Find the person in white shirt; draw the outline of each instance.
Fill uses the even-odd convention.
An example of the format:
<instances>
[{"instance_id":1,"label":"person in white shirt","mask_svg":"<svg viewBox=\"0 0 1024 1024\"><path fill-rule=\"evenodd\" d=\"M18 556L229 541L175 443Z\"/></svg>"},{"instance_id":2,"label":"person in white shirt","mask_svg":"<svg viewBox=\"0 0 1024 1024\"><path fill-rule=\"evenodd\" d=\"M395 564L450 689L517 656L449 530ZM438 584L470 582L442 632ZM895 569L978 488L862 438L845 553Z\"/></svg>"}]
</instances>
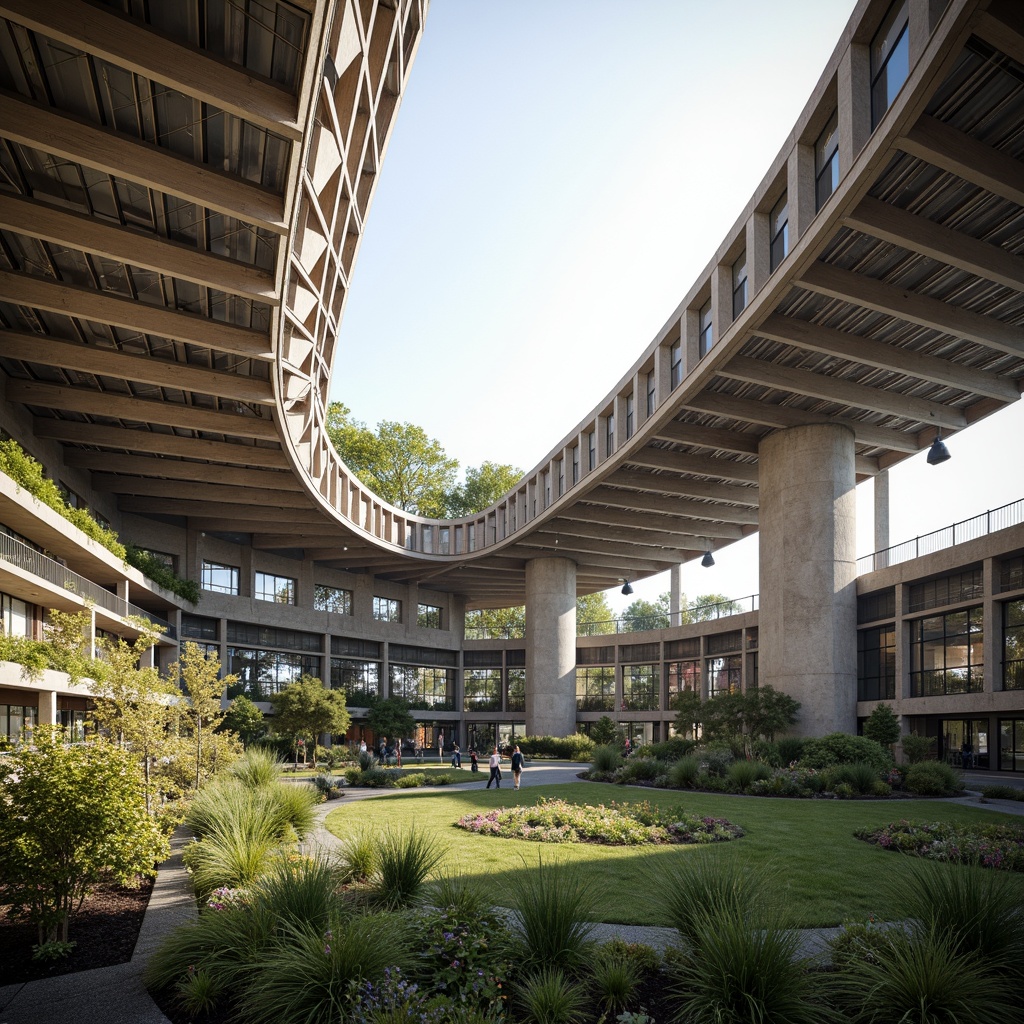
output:
<instances>
[{"instance_id":1,"label":"person in white shirt","mask_svg":"<svg viewBox=\"0 0 1024 1024\"><path fill-rule=\"evenodd\" d=\"M487 784L485 788L489 789L492 781L495 782L496 788L500 788L501 773L500 768L500 764L501 756L497 747L495 746L489 760L490 776Z\"/></svg>"}]
</instances>

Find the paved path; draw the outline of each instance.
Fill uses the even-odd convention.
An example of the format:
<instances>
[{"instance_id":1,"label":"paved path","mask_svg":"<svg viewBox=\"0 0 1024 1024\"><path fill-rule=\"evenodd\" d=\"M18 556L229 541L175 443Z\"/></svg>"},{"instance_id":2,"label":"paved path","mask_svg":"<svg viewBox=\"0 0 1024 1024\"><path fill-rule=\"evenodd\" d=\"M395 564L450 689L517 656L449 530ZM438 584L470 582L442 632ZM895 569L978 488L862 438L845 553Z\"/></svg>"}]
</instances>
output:
<instances>
[{"instance_id":1,"label":"paved path","mask_svg":"<svg viewBox=\"0 0 1024 1024\"><path fill-rule=\"evenodd\" d=\"M147 956L175 927L197 917L189 876L181 864L180 851L188 836L181 829L172 840L172 856L161 865L132 960L125 964L0 988L0 1024L170 1024L150 998L141 980ZM593 935L601 941L617 937L663 949L676 940L674 930L667 928L597 924ZM532 761L522 775L522 788L574 782L584 765ZM971 791L954 801L1011 814L1024 815L1024 801L982 801L977 791ZM343 802L403 794L426 798L438 790L428 788L403 790L347 790ZM839 928L802 930L801 954L808 956L820 953L828 940ZM341 805L337 800L318 806L318 827L312 841L328 849L336 848L338 840L321 826L326 814ZM968 773L964 779L970 787L1001 782L1024 788L1024 779L1011 779ZM450 787L458 790L483 789L488 776L486 772L473 774L466 767L464 779ZM503 786L511 787L511 773L506 771Z\"/></svg>"}]
</instances>

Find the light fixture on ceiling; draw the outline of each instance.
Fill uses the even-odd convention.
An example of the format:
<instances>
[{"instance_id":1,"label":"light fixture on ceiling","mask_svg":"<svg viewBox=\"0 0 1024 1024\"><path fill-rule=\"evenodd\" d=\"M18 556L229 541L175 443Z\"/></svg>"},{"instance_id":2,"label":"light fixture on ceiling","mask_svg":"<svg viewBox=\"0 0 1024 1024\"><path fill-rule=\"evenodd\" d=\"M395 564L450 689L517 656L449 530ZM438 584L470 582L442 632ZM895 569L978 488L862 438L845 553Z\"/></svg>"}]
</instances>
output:
<instances>
[{"instance_id":1,"label":"light fixture on ceiling","mask_svg":"<svg viewBox=\"0 0 1024 1024\"><path fill-rule=\"evenodd\" d=\"M707 547L704 555L701 561L701 565L705 568L709 568L715 565L715 561L712 554L711 546L711 542L707 541Z\"/></svg>"},{"instance_id":2,"label":"light fixture on ceiling","mask_svg":"<svg viewBox=\"0 0 1024 1024\"><path fill-rule=\"evenodd\" d=\"M623 580L623 586L621 589L621 594L624 596L628 596L633 594L633 588L628 580Z\"/></svg>"},{"instance_id":3,"label":"light fixture on ceiling","mask_svg":"<svg viewBox=\"0 0 1024 1024\"><path fill-rule=\"evenodd\" d=\"M939 430L936 437L930 447L927 457L927 463L930 465L936 465L944 462L950 459L950 454L941 437L941 430Z\"/></svg>"}]
</instances>

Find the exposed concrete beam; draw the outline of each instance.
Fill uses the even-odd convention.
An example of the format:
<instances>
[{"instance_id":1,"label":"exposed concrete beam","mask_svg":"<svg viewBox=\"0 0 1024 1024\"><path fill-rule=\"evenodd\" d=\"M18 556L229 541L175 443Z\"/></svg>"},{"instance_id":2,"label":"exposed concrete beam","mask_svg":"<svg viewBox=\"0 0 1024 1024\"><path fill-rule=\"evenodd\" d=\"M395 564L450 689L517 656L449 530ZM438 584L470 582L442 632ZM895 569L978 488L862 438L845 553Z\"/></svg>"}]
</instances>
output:
<instances>
[{"instance_id":1,"label":"exposed concrete beam","mask_svg":"<svg viewBox=\"0 0 1024 1024\"><path fill-rule=\"evenodd\" d=\"M604 484L660 493L751 505L758 505L758 486L741 486L690 479L664 473L656 474L636 471L616 470L604 480ZM589 495L584 495L580 500L589 500Z\"/></svg>"},{"instance_id":2,"label":"exposed concrete beam","mask_svg":"<svg viewBox=\"0 0 1024 1024\"><path fill-rule=\"evenodd\" d=\"M667 449L657 449L646 447L630 454L627 458L630 464L684 474L709 476L721 479L754 483L758 482L758 465L725 458L687 455Z\"/></svg>"},{"instance_id":3,"label":"exposed concrete beam","mask_svg":"<svg viewBox=\"0 0 1024 1024\"><path fill-rule=\"evenodd\" d=\"M290 469L291 465L280 448L259 447L249 444L236 444L155 432L150 430L139 430L36 417L33 432L37 437L54 439L65 443L93 445L99 447L208 460L212 462L278 469Z\"/></svg>"},{"instance_id":4,"label":"exposed concrete beam","mask_svg":"<svg viewBox=\"0 0 1024 1024\"><path fill-rule=\"evenodd\" d=\"M49 108L8 94L0 94L0 136L106 173L123 177L147 188L178 197L281 235L287 233L283 197L263 187L211 169L158 147L53 111Z\"/></svg>"},{"instance_id":5,"label":"exposed concrete beam","mask_svg":"<svg viewBox=\"0 0 1024 1024\"><path fill-rule=\"evenodd\" d=\"M809 267L795 284L816 293L875 310L902 320L930 328L945 334L963 338L989 348L1016 356L1024 355L1024 340L1020 327L954 306L944 301L915 293L879 280L819 262Z\"/></svg>"},{"instance_id":6,"label":"exposed concrete beam","mask_svg":"<svg viewBox=\"0 0 1024 1024\"><path fill-rule=\"evenodd\" d=\"M223 465L135 455L116 455L109 453L72 449L65 452L65 465L96 471L183 481L251 487L302 493L306 493L299 480L287 471L271 471L240 467L228 467Z\"/></svg>"},{"instance_id":7,"label":"exposed concrete beam","mask_svg":"<svg viewBox=\"0 0 1024 1024\"><path fill-rule=\"evenodd\" d=\"M774 314L760 324L755 335L789 344L805 350L830 355L886 370L896 370L919 379L1006 401L1015 401L1021 396L1014 381L989 372L968 367L931 355L917 352L790 317Z\"/></svg>"},{"instance_id":8,"label":"exposed concrete beam","mask_svg":"<svg viewBox=\"0 0 1024 1024\"><path fill-rule=\"evenodd\" d=\"M1013 157L984 144L930 116L925 116L905 135L896 140L896 144L900 150L960 177L969 182L1024 207L1024 165Z\"/></svg>"},{"instance_id":9,"label":"exposed concrete beam","mask_svg":"<svg viewBox=\"0 0 1024 1024\"><path fill-rule=\"evenodd\" d=\"M187 392L194 392L242 402L274 406L274 397L271 382L242 374L232 374L97 346L59 339L49 336L0 330L0 351L6 357L40 365L74 370L79 372L122 379Z\"/></svg>"},{"instance_id":10,"label":"exposed concrete beam","mask_svg":"<svg viewBox=\"0 0 1024 1024\"><path fill-rule=\"evenodd\" d=\"M88 17L83 16L81 4L68 0L47 0L44 5L35 0L3 0L0 4L0 15L43 35L94 55L145 78L196 98L293 141L301 139L297 98L281 88L241 68L161 36L136 21L99 8L89 10Z\"/></svg>"},{"instance_id":11,"label":"exposed concrete beam","mask_svg":"<svg viewBox=\"0 0 1024 1024\"><path fill-rule=\"evenodd\" d=\"M60 209L36 200L10 195L0 195L0 227L48 242L89 253L217 290L274 305L280 305L272 274L255 267L128 227L118 226L86 215Z\"/></svg>"},{"instance_id":12,"label":"exposed concrete beam","mask_svg":"<svg viewBox=\"0 0 1024 1024\"><path fill-rule=\"evenodd\" d=\"M687 401L690 408L732 419L756 422L779 429L822 422L839 423L854 430L858 443L866 445L911 453L919 450L915 434L906 434L893 430L836 417L829 417L786 406L774 405L750 399L737 398L727 395L704 392Z\"/></svg>"},{"instance_id":13,"label":"exposed concrete beam","mask_svg":"<svg viewBox=\"0 0 1024 1024\"><path fill-rule=\"evenodd\" d=\"M104 392L65 387L35 382L9 380L6 387L7 399L21 404L135 421L155 423L188 429L267 440L279 440L276 427L271 419L177 405L163 401L125 397Z\"/></svg>"},{"instance_id":14,"label":"exposed concrete beam","mask_svg":"<svg viewBox=\"0 0 1024 1024\"><path fill-rule=\"evenodd\" d=\"M646 547L669 548L674 550L693 545L694 538L711 537L732 540L741 539L744 534L738 526L700 520L676 519L662 515L662 522L638 529L637 512L607 508L595 510L589 509L580 511L599 511L598 515L584 521L575 517L560 519L552 530L559 537L581 537L624 541Z\"/></svg>"},{"instance_id":15,"label":"exposed concrete beam","mask_svg":"<svg viewBox=\"0 0 1024 1024\"><path fill-rule=\"evenodd\" d=\"M654 437L676 443L686 444L739 454L757 454L759 442L759 438L752 434L705 427L674 420L655 430Z\"/></svg>"},{"instance_id":16,"label":"exposed concrete beam","mask_svg":"<svg viewBox=\"0 0 1024 1024\"><path fill-rule=\"evenodd\" d=\"M961 429L966 426L966 418L960 410L943 404L822 375L806 369L778 365L738 355L718 369L718 373L726 377L871 411L953 429Z\"/></svg>"},{"instance_id":17,"label":"exposed concrete beam","mask_svg":"<svg viewBox=\"0 0 1024 1024\"><path fill-rule=\"evenodd\" d=\"M273 361L274 353L269 336L258 331L220 322L195 314L153 306L135 300L117 297L90 289L69 286L41 277L0 270L0 300L37 308L165 338L263 361Z\"/></svg>"},{"instance_id":18,"label":"exposed concrete beam","mask_svg":"<svg viewBox=\"0 0 1024 1024\"><path fill-rule=\"evenodd\" d=\"M118 506L123 512L153 515L187 516L191 522L194 517L207 523L221 522L220 527L206 526L210 530L249 532L240 529L237 525L246 515L246 510L240 510L238 503L215 500L198 500L189 497L169 498L140 495L120 494L118 498ZM268 501L260 510L263 516L260 523L264 529L274 526L282 531L304 522L322 523L323 515L313 508L280 507L276 501Z\"/></svg>"},{"instance_id":19,"label":"exposed concrete beam","mask_svg":"<svg viewBox=\"0 0 1024 1024\"><path fill-rule=\"evenodd\" d=\"M264 505L286 509L310 507L310 500L305 494L252 486L224 486L201 482L189 484L183 481L157 479L101 473L92 473L92 484L98 491L173 499L254 505Z\"/></svg>"},{"instance_id":20,"label":"exposed concrete beam","mask_svg":"<svg viewBox=\"0 0 1024 1024\"><path fill-rule=\"evenodd\" d=\"M1008 55L1019 64L1024 65L1024 18L1016 0L995 0L986 11L982 12L974 28L975 34L999 51Z\"/></svg>"},{"instance_id":21,"label":"exposed concrete beam","mask_svg":"<svg viewBox=\"0 0 1024 1024\"><path fill-rule=\"evenodd\" d=\"M642 509L687 517L700 523L705 520L746 525L758 525L758 512L756 508L738 507L722 503L706 503L635 490L617 490L610 487L601 487L590 492L586 497L587 501L625 509ZM568 515L575 516L578 510L574 508Z\"/></svg>"},{"instance_id":22,"label":"exposed concrete beam","mask_svg":"<svg viewBox=\"0 0 1024 1024\"><path fill-rule=\"evenodd\" d=\"M630 545L580 539L571 543L563 542L554 546L554 535L538 535L526 538L517 546L522 549L525 558L545 556L565 557L578 560L578 564L585 566L605 566L618 569L620 576L627 571L657 573L679 562L678 552L665 552L662 558L651 558L651 550Z\"/></svg>"},{"instance_id":23,"label":"exposed concrete beam","mask_svg":"<svg viewBox=\"0 0 1024 1024\"><path fill-rule=\"evenodd\" d=\"M264 534L256 532L258 526L254 529L251 546L255 549L266 550L284 549L299 547L306 548L310 547L323 548L326 542L338 539L338 528L318 530L308 526L302 526L292 533L284 533ZM345 551L346 545L342 544L331 549L337 551Z\"/></svg>"},{"instance_id":24,"label":"exposed concrete beam","mask_svg":"<svg viewBox=\"0 0 1024 1024\"><path fill-rule=\"evenodd\" d=\"M856 230L949 265L1020 292L1024 292L1024 259L993 244L944 226L922 216L910 213L867 195L852 213L844 218L844 224Z\"/></svg>"},{"instance_id":25,"label":"exposed concrete beam","mask_svg":"<svg viewBox=\"0 0 1024 1024\"><path fill-rule=\"evenodd\" d=\"M569 533L575 532L577 523L600 524L611 526L630 524L640 530L671 534L679 538L713 536L734 540L742 538L743 533L738 525L677 517L671 515L601 506L587 506L575 509L559 520L559 530L563 524Z\"/></svg>"}]
</instances>

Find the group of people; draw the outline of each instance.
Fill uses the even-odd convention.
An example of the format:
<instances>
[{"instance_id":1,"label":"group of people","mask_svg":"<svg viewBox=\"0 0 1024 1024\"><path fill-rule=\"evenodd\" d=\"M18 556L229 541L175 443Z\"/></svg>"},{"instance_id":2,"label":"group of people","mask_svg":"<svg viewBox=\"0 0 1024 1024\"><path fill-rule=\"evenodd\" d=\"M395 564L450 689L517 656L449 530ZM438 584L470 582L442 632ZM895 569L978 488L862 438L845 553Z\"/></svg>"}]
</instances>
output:
<instances>
[{"instance_id":1,"label":"group of people","mask_svg":"<svg viewBox=\"0 0 1024 1024\"><path fill-rule=\"evenodd\" d=\"M387 737L382 736L376 750L378 763L382 765L395 763L398 767L402 767L402 740L396 740L393 746L389 745ZM489 789L493 781L496 788L500 788L502 776L501 769L502 755L496 745L488 759L489 777L485 788ZM525 759L518 745L515 745L514 750L509 760L513 778L513 788L519 791ZM462 769L461 749L458 743L453 743L451 767ZM479 757L474 747L469 750L471 771L475 772L479 771ZM366 753L368 749L365 740L361 740L359 747L360 753Z\"/></svg>"}]
</instances>

